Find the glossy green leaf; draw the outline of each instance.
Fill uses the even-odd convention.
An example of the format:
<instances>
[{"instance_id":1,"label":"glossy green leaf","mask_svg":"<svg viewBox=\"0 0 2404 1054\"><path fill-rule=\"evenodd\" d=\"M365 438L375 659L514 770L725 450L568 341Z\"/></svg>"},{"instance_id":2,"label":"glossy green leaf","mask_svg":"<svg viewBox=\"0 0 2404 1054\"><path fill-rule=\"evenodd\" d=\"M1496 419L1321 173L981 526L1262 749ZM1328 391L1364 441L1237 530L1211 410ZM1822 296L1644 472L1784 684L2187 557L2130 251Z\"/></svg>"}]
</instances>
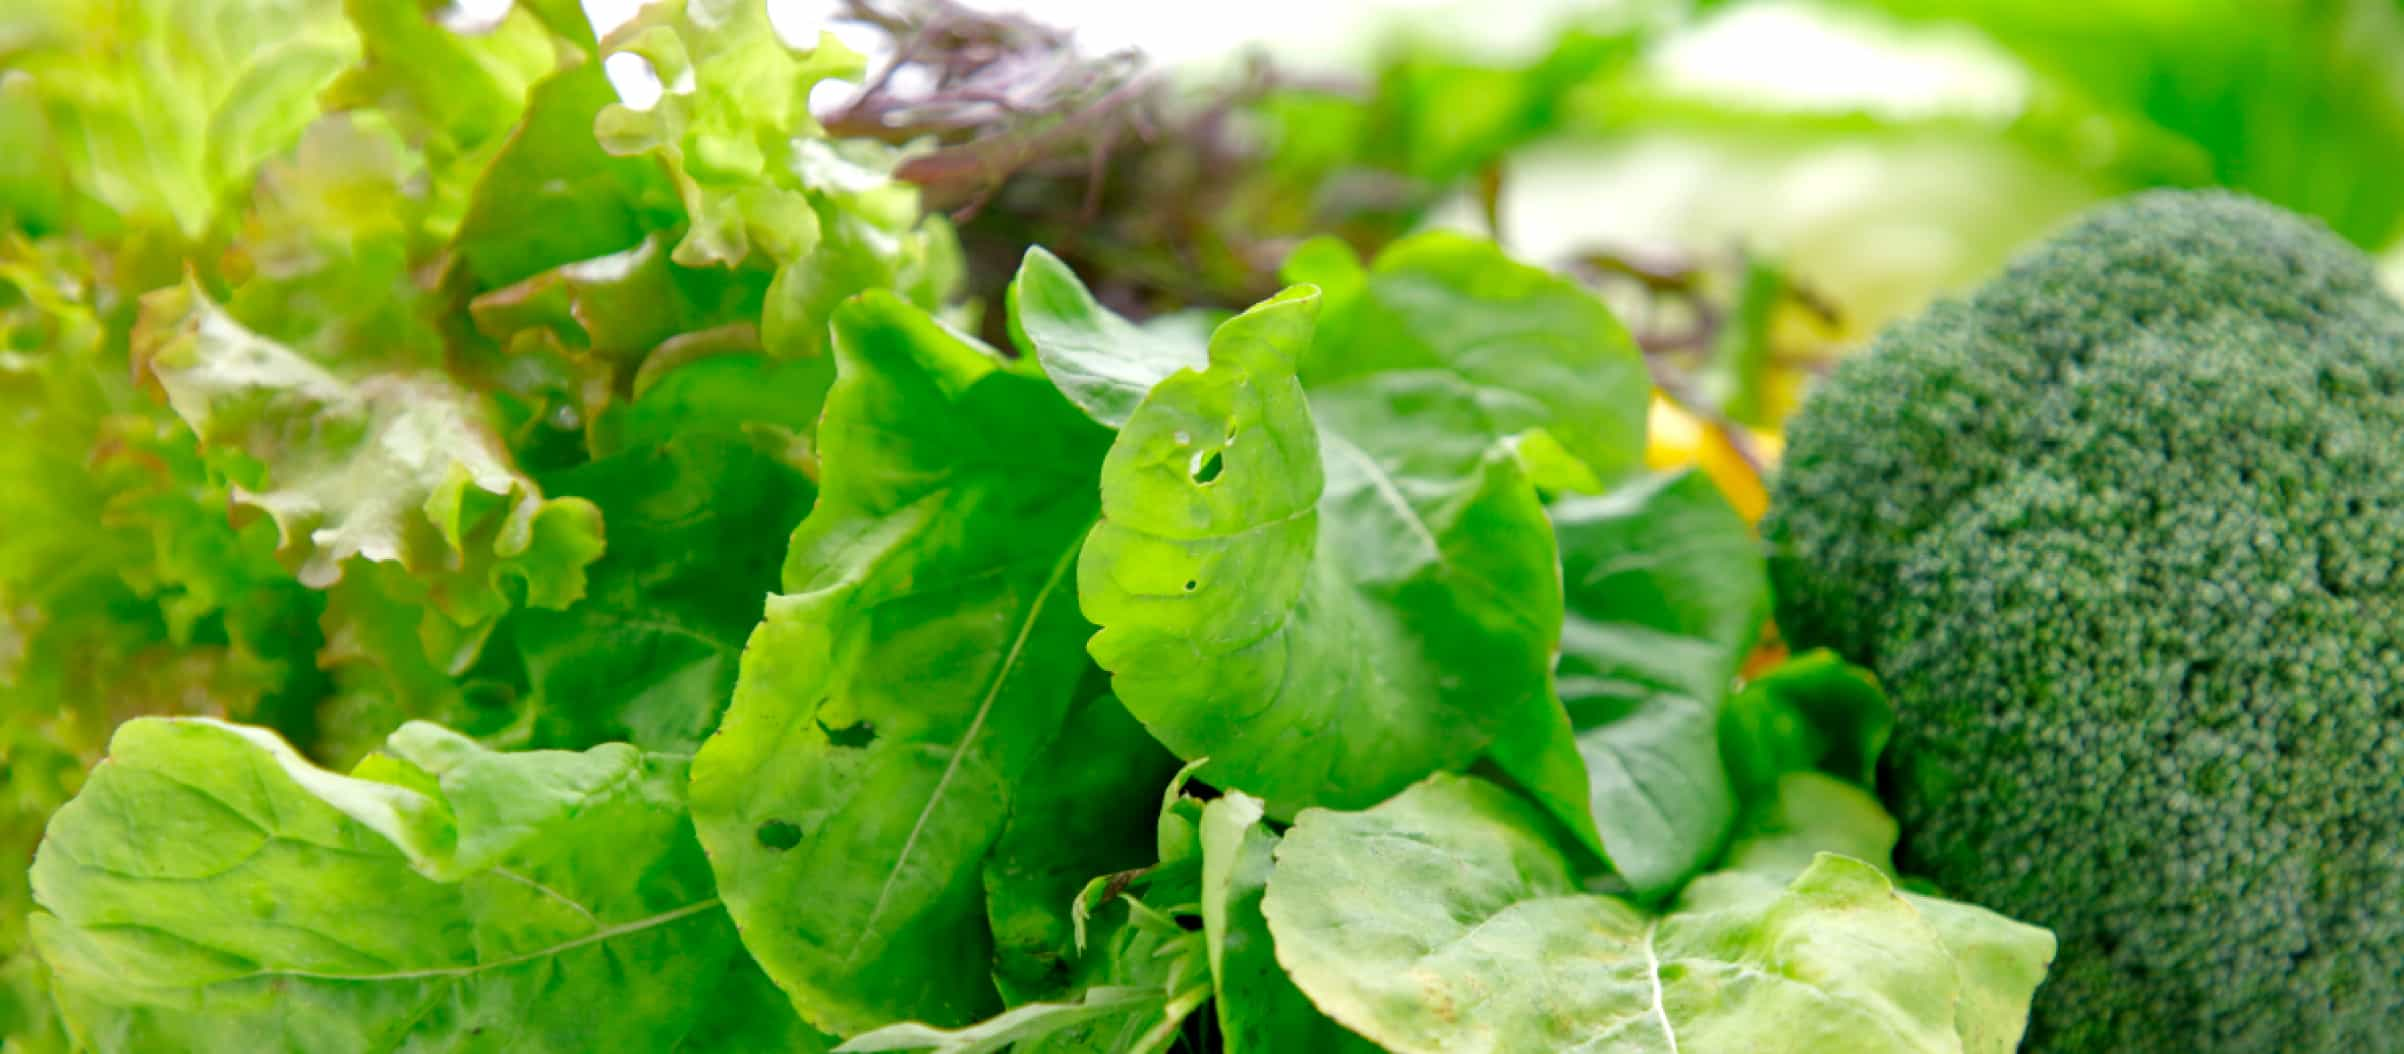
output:
<instances>
[{"instance_id":1,"label":"glossy green leaf","mask_svg":"<svg viewBox=\"0 0 2404 1054\"><path fill-rule=\"evenodd\" d=\"M1004 829L1013 792L1057 734L1084 666L1070 571L1094 511L1093 472L1107 436L1041 380L1003 369L998 357L889 295L869 294L840 312L835 325L838 375L819 434L826 470L817 505L793 537L780 595L748 643L732 708L694 762L694 810L730 909L759 960L813 1023L847 1034L910 1018L948 1027L980 1018L996 1005L978 863Z\"/></svg>"},{"instance_id":2,"label":"glossy green leaf","mask_svg":"<svg viewBox=\"0 0 2404 1054\"><path fill-rule=\"evenodd\" d=\"M1391 1050L1407 1053L1591 1049L1633 1052L1981 1052L2026 1014L2026 991L1986 991L2042 969L2053 943L2042 931L1988 915L1978 937L1951 939L1868 863L1822 853L1793 881L1744 871L1715 872L1692 884L1668 913L1651 915L1621 900L1579 892L1541 813L1490 784L1441 774L1365 813L1306 812L1281 843L1264 908L1283 964L1322 1010ZM1995 968L1995 955L2018 956L2019 972Z\"/></svg>"},{"instance_id":3,"label":"glossy green leaf","mask_svg":"<svg viewBox=\"0 0 2404 1054\"><path fill-rule=\"evenodd\" d=\"M1102 469L1103 520L1089 539L1078 575L1082 608L1100 627L1089 648L1130 710L1180 757L1209 760L1202 778L1263 797L1277 816L1311 803L1369 804L1433 769L1466 765L1506 723L1553 706L1547 683L1559 588L1549 530L1536 496L1469 388L1449 373L1369 374L1305 395L1293 363L1307 345L1316 298L1306 287L1280 296L1221 326L1211 341L1209 369L1178 373L1156 387L1127 422Z\"/></svg>"},{"instance_id":4,"label":"glossy green leaf","mask_svg":"<svg viewBox=\"0 0 2404 1054\"><path fill-rule=\"evenodd\" d=\"M1207 366L1207 344L1191 329L1152 327L1131 322L1100 304L1064 263L1042 247L1030 247L1006 294L1011 332L1022 353L1034 357L1061 392L1102 425L1120 428L1153 387L1181 369L1201 370Z\"/></svg>"},{"instance_id":5,"label":"glossy green leaf","mask_svg":"<svg viewBox=\"0 0 2404 1054\"><path fill-rule=\"evenodd\" d=\"M717 900L682 804L683 762L614 744L585 753L497 754L433 725L409 725L350 777L315 768L270 733L211 721L142 719L124 725L81 795L57 814L35 865L36 937L78 1042L106 1051L401 1050L429 1046L458 1050L674 1049L702 1007L691 992L715 988L743 953Z\"/></svg>"}]
</instances>

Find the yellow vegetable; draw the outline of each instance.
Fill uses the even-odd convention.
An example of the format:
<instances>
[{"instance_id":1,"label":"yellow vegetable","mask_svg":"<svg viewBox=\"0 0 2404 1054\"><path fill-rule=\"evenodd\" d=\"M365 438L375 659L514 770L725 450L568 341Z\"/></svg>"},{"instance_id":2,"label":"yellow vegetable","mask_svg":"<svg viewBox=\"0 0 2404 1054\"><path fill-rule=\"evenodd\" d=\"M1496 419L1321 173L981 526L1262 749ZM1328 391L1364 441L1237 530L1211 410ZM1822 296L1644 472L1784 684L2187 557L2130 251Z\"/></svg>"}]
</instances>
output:
<instances>
[{"instance_id":1,"label":"yellow vegetable","mask_svg":"<svg viewBox=\"0 0 2404 1054\"><path fill-rule=\"evenodd\" d=\"M1696 465L1712 480L1748 522L1756 522L1766 509L1767 495L1761 475L1736 448L1720 426L1694 416L1656 391L1649 411L1647 465L1657 471ZM1766 462L1774 462L1782 447L1781 437L1774 432L1746 429L1755 453Z\"/></svg>"}]
</instances>

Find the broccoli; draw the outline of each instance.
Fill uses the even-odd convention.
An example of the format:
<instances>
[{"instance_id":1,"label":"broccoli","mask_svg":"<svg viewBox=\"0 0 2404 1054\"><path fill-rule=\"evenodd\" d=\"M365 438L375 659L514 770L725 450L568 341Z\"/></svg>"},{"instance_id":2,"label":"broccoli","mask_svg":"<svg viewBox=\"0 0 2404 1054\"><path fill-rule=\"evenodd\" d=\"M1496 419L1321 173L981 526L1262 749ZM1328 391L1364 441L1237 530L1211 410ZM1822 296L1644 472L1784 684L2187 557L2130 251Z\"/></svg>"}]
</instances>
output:
<instances>
[{"instance_id":1,"label":"broccoli","mask_svg":"<svg viewBox=\"0 0 2404 1054\"><path fill-rule=\"evenodd\" d=\"M2380 291L2370 261L2318 224L2227 193L2155 192L2106 207L2025 256L1965 301L1939 302L1833 372L1797 413L1767 521L1782 630L1798 645L1828 645L1878 672L1903 714L1881 781L1905 829L1904 864L1958 894L2058 931L2061 956L2033 1014L2030 1049L2057 1053L2404 1051L2404 523L2404 309Z\"/></svg>"}]
</instances>

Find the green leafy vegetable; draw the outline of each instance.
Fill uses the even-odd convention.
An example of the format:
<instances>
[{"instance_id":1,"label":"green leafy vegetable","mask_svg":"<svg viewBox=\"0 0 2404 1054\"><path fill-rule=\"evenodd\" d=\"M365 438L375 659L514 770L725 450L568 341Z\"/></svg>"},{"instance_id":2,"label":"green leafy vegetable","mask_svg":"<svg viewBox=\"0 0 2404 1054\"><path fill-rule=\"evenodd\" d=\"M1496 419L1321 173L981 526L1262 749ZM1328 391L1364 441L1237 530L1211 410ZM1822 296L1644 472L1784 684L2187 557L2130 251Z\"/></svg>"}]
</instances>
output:
<instances>
[{"instance_id":1,"label":"green leafy vegetable","mask_svg":"<svg viewBox=\"0 0 2404 1054\"><path fill-rule=\"evenodd\" d=\"M123 725L83 794L57 814L34 868L35 932L71 1029L82 1041L119 1049L251 1051L263 1044L328 1050L397 1049L430 1043L459 1049L587 1050L612 1043L671 1050L687 1035L704 1004L690 995L717 989L744 955L719 904L682 803L683 762L617 745L580 753L497 754L433 725L409 724L350 777L315 768L273 735L211 721L142 719ZM790 1013L755 1001L753 1013Z\"/></svg>"},{"instance_id":2,"label":"green leafy vegetable","mask_svg":"<svg viewBox=\"0 0 2404 1054\"><path fill-rule=\"evenodd\" d=\"M841 311L835 323L839 375L821 428L820 449L829 466L815 510L796 533L785 564L785 588L747 648L733 706L695 761L694 810L734 914L766 968L818 1026L846 1033L909 1017L956 1025L982 1016L995 1005L976 865L1003 830L1014 789L1058 732L1083 669L1076 646L1087 631L1074 602L1073 562L1095 511L1090 472L1107 437L1043 381L1006 370L997 356L888 295L872 293Z\"/></svg>"},{"instance_id":3,"label":"green leafy vegetable","mask_svg":"<svg viewBox=\"0 0 2404 1054\"><path fill-rule=\"evenodd\" d=\"M2038 973L2053 951L2048 934L1997 916L1947 917L1951 938L1869 863L1824 853L1793 879L1744 871L1717 872L1690 885L1670 912L1652 916L1618 899L1581 893L1567 859L1549 838L1544 816L1487 783L1440 774L1366 813L1307 812L1281 844L1265 907L1281 958L1303 989L1338 1020L1396 1051L1552 1050L1599 1046L1636 1051L2008 1051L2016 1042L2027 991L2005 988Z\"/></svg>"}]
</instances>

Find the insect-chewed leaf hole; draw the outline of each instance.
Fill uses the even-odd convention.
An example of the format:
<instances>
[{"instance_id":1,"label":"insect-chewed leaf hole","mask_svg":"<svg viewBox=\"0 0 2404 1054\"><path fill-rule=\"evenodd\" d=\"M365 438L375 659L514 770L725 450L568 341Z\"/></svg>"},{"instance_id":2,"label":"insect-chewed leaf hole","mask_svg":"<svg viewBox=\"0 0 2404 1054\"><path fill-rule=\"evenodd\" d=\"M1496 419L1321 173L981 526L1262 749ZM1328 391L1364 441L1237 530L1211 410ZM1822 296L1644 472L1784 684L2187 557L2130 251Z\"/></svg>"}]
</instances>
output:
<instances>
[{"instance_id":1,"label":"insect-chewed leaf hole","mask_svg":"<svg viewBox=\"0 0 2404 1054\"><path fill-rule=\"evenodd\" d=\"M755 833L758 840L762 846L775 851L789 850L797 846L803 838L803 833L797 825L783 820L770 820L760 824Z\"/></svg>"},{"instance_id":2,"label":"insect-chewed leaf hole","mask_svg":"<svg viewBox=\"0 0 2404 1054\"><path fill-rule=\"evenodd\" d=\"M1223 457L1220 451L1215 449L1205 452L1198 452L1195 456L1191 472L1192 479L1198 484L1207 485L1218 479L1224 469Z\"/></svg>"}]
</instances>

